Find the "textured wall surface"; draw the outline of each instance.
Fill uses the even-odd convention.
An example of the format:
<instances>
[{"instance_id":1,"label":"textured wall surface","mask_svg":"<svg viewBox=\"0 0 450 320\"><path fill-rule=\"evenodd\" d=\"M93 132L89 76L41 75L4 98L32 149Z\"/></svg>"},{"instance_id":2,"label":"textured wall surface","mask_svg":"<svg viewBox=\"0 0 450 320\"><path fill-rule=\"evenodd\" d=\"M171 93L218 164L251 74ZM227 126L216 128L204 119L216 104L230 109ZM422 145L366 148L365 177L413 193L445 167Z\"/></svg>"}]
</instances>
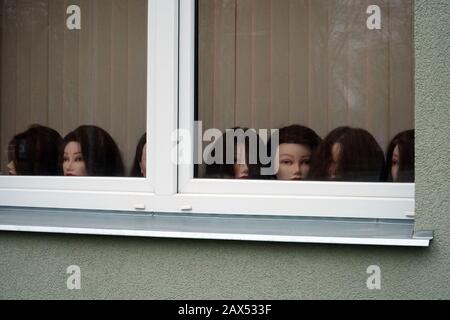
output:
<instances>
[{"instance_id":1,"label":"textured wall surface","mask_svg":"<svg viewBox=\"0 0 450 320\"><path fill-rule=\"evenodd\" d=\"M435 238L430 249L353 246L280 244L262 243L152 239L13 233L0 233L0 298L184 298L191 299L214 298L271 298L275 299L326 298L348 299L381 298L450 298L450 78L450 0L416 0L416 81L417 175L417 229L435 229ZM66 290L66 267L74 264L80 266L82 271L82 289L78 291ZM373 264L380 265L382 273L382 290L371 291L366 288L366 268Z\"/></svg>"}]
</instances>

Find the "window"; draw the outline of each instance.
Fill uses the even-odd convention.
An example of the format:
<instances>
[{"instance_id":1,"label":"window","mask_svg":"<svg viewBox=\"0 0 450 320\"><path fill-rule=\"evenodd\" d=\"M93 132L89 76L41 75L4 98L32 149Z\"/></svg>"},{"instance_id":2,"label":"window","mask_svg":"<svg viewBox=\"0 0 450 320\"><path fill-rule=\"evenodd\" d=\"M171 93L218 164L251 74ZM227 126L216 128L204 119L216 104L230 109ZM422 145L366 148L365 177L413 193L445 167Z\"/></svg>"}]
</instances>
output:
<instances>
[{"instance_id":1,"label":"window","mask_svg":"<svg viewBox=\"0 0 450 320\"><path fill-rule=\"evenodd\" d=\"M258 133L279 129L279 169L274 177L278 180L327 180L376 182L398 180L405 182L414 182L413 157L409 157L410 166L402 169L403 177L388 177L383 169L383 154L392 138L400 132L414 129L414 102L412 16L412 0L373 4L363 1L250 1L246 0L226 1L199 0L198 4L197 65L198 92L195 110L205 137L212 127L223 132L232 128L254 128ZM218 177L271 178L243 168L230 172L230 166L200 165L196 178ZM414 134L404 134L405 140L411 137L409 144L414 148ZM320 152L311 164L311 155ZM251 156L258 150L250 146ZM364 129L357 131L344 126ZM226 163L226 152L221 160ZM319 147L321 138L325 142Z\"/></svg>"},{"instance_id":2,"label":"window","mask_svg":"<svg viewBox=\"0 0 450 320\"><path fill-rule=\"evenodd\" d=\"M2 110L2 150L8 150L8 154L2 153L3 172L12 174L53 176L58 175L129 176L132 169L137 142L146 131L146 101L147 1L93 1L76 5L67 5L61 0L20 1L2 1ZM60 154L59 147L71 152ZM8 171L4 168L8 162Z\"/></svg>"},{"instance_id":3,"label":"window","mask_svg":"<svg viewBox=\"0 0 450 320\"><path fill-rule=\"evenodd\" d=\"M1 29L1 83L0 87L1 109L1 184L5 189L5 203L30 206L132 210L143 205L130 205L130 201L116 201L115 205L95 200L96 192L115 192L119 191L152 193L153 188L153 170L146 172L147 156L150 152L151 138L147 149L147 133L151 130L148 120L148 22L149 2L145 0L121 1L92 1L69 4L61 0L1 0L0 5Z\"/></svg>"},{"instance_id":4,"label":"window","mask_svg":"<svg viewBox=\"0 0 450 320\"><path fill-rule=\"evenodd\" d=\"M197 166L180 166L180 191L187 194L209 194L223 211L259 213L264 212L284 215L405 218L414 214L414 183L388 183L389 172L384 171L384 155L390 141L397 133L414 129L412 9L412 1L395 1L371 6L359 1L332 2L324 1L199 1L196 5L197 16L196 47L193 32L184 32L193 22L194 14L182 9L181 52L196 52L196 63L194 68L194 55L181 57L181 84L180 114L181 126L195 138L195 154L190 160ZM318 136L324 140L317 152L309 152L306 160L311 161L311 171L315 166L316 175L308 178L296 172L296 178L306 178L305 181L288 181L290 177L264 176L260 174L252 180L235 179L227 166L215 166L214 152L221 151L230 128L251 128L264 133L261 140L267 141L275 128L287 140L289 147L308 146L295 142L297 132L312 129L313 133L306 132L301 139L309 135L309 147ZM336 144L341 147L341 157L348 160L338 162L336 174L329 174L334 162L332 148ZM234 194L249 195L244 201L230 196ZM233 166L235 157L228 163L224 156L221 162ZM238 154L231 143L231 150L222 153ZM197 87L189 86L193 78L197 78ZM281 140L274 150L284 147ZM212 154L213 165L206 164ZM408 144L414 146L414 141L410 139ZM271 145L265 149L270 154ZM261 151L253 147L253 153ZM252 173L251 162L248 171Z\"/></svg>"},{"instance_id":5,"label":"window","mask_svg":"<svg viewBox=\"0 0 450 320\"><path fill-rule=\"evenodd\" d=\"M59 0L22 1L2 0L1 75L2 166L5 174L10 140L34 122L49 126L66 135L81 124L102 127L116 143L124 161L125 174L90 174L86 177L64 177L64 161L70 161L70 151L60 147L58 175L0 176L0 203L7 210L0 225L3 230L18 230L12 221L20 215L10 207L78 209L89 218L83 223L66 211L44 214L58 231L73 232L72 218L77 232L203 238L382 244L400 242L363 240L360 231L370 229L374 237L382 237L377 223L386 219L390 237L409 241L414 215L414 186L411 167L402 166L401 175L384 167L389 143L397 133L414 129L412 0L376 1L371 5L359 1L171 0L92 1L70 6ZM307 224L314 230L330 230L329 226L312 226L311 222L326 223L342 218L349 224L334 233L339 240L325 240L312 231L306 237L299 235ZM141 136L147 137L146 148L138 158L139 172L145 157L146 176L138 178L129 174L135 157L138 141ZM331 140L329 149L322 147L331 131L343 127L344 136L350 136L349 140ZM361 240L354 241L344 235L349 226L357 226L352 234ZM399 148L394 147L390 156L396 165ZM22 226L20 230L44 230L37 228ZM231 149L226 150L229 133ZM315 165L326 158L323 166Z\"/></svg>"}]
</instances>

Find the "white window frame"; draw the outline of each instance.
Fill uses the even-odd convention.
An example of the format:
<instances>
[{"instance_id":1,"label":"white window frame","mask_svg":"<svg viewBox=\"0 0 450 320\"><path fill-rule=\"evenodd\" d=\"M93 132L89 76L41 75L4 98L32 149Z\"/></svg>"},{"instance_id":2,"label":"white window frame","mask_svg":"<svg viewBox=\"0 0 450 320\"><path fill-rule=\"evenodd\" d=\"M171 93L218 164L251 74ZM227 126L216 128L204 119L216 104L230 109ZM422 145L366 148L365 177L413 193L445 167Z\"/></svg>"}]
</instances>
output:
<instances>
[{"instance_id":1,"label":"white window frame","mask_svg":"<svg viewBox=\"0 0 450 320\"><path fill-rule=\"evenodd\" d=\"M170 159L177 142L172 142L173 134L179 128L194 131L195 21L195 0L149 0L148 13L148 62L147 117L149 176L145 179L127 178L67 177L0 177L0 206L125 211L235 215L318 217L394 219L411 220L414 216L414 184L367 183L251 181L193 179L193 165L177 165Z\"/></svg>"},{"instance_id":2,"label":"white window frame","mask_svg":"<svg viewBox=\"0 0 450 320\"><path fill-rule=\"evenodd\" d=\"M220 179L195 179L193 175L193 165L179 165L179 192L184 195L200 197L204 203L201 208L196 203L194 211L210 212L225 214L230 213L237 214L242 213L280 215L294 215L316 217L375 218L398 219L410 219L414 217L415 196L415 183L400 184L388 183L321 182L305 181L301 182L279 181L248 181ZM179 106L180 128L191 133L191 137L195 137L194 130L194 113L195 103L194 99L195 79L195 0L180 0L180 52L184 53L180 57L180 101ZM193 151L189 163L194 161Z\"/></svg>"}]
</instances>

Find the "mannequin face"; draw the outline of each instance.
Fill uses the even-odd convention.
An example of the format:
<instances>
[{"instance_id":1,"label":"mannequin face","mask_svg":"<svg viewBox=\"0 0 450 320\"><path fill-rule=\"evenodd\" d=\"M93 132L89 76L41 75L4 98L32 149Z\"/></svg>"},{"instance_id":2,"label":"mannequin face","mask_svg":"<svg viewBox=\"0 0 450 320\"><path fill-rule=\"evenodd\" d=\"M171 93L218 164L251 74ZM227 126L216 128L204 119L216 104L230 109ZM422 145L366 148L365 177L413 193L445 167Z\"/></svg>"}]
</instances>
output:
<instances>
[{"instance_id":1,"label":"mannequin face","mask_svg":"<svg viewBox=\"0 0 450 320\"><path fill-rule=\"evenodd\" d=\"M144 176L142 177L146 177L146 150L147 152L146 144L145 144L142 151L142 154L140 162L141 174Z\"/></svg>"},{"instance_id":2,"label":"mannequin face","mask_svg":"<svg viewBox=\"0 0 450 320\"><path fill-rule=\"evenodd\" d=\"M393 179L393 181L396 182L398 181L398 177L400 158L400 154L399 150L398 145L393 149L392 162L391 172Z\"/></svg>"},{"instance_id":3,"label":"mannequin face","mask_svg":"<svg viewBox=\"0 0 450 320\"><path fill-rule=\"evenodd\" d=\"M279 145L278 151L279 159L279 165L276 176L278 180L305 180L309 172L310 167L311 149L304 145L292 143L284 143Z\"/></svg>"},{"instance_id":4,"label":"mannequin face","mask_svg":"<svg viewBox=\"0 0 450 320\"><path fill-rule=\"evenodd\" d=\"M9 162L7 166L8 170L8 174L11 175L17 175L17 174L14 162L12 161L10 162Z\"/></svg>"},{"instance_id":5,"label":"mannequin face","mask_svg":"<svg viewBox=\"0 0 450 320\"><path fill-rule=\"evenodd\" d=\"M81 145L77 142L69 142L66 146L64 150L63 166L64 176L87 176L86 166L81 150Z\"/></svg>"},{"instance_id":6,"label":"mannequin face","mask_svg":"<svg viewBox=\"0 0 450 320\"><path fill-rule=\"evenodd\" d=\"M237 144L236 147L235 156L235 160L233 165L234 177L236 179L248 179L249 177L249 169L247 164L246 163L246 155L245 144Z\"/></svg>"},{"instance_id":7,"label":"mannequin face","mask_svg":"<svg viewBox=\"0 0 450 320\"><path fill-rule=\"evenodd\" d=\"M341 145L339 143L335 143L332 147L332 161L329 167L329 174L330 180L335 180L338 176L338 166L340 158L341 149Z\"/></svg>"}]
</instances>

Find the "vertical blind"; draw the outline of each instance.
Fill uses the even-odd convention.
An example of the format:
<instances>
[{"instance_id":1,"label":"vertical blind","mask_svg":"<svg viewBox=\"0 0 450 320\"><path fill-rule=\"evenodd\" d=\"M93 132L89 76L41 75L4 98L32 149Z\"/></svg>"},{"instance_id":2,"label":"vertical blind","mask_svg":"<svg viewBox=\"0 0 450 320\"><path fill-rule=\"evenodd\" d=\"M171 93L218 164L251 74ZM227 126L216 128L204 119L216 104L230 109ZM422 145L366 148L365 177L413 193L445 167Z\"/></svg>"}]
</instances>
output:
<instances>
[{"instance_id":1,"label":"vertical blind","mask_svg":"<svg viewBox=\"0 0 450 320\"><path fill-rule=\"evenodd\" d=\"M63 136L80 125L97 125L109 132L118 144L127 167L130 167L138 140L146 130L147 62L147 0L0 0L1 32L1 148L6 151L8 142L14 135L27 129L29 125L36 123L54 128ZM70 30L65 24L70 15L65 12L70 5L78 5L81 10L81 30ZM2 169L6 167L6 152L2 152Z\"/></svg>"},{"instance_id":2,"label":"vertical blind","mask_svg":"<svg viewBox=\"0 0 450 320\"><path fill-rule=\"evenodd\" d=\"M413 0L199 0L199 21L198 56L199 63L198 117L203 123L203 129L214 128L224 129L238 126L269 129L296 123L309 126L323 137L331 130L343 124L363 128L374 134L383 149L395 134L404 130L414 128L414 101ZM368 15L367 10L370 5L377 5L381 10L381 29L370 30L367 26Z\"/></svg>"},{"instance_id":3,"label":"vertical blind","mask_svg":"<svg viewBox=\"0 0 450 320\"><path fill-rule=\"evenodd\" d=\"M413 0L199 0L198 113L204 129L212 127L222 129L238 126L261 128L277 128L294 123L305 124L324 136L337 126L347 125L365 128L375 136L382 147L398 132L414 127L414 81ZM137 141L145 129L146 108L147 0L0 0L1 8L1 77L0 81L1 121L1 146L4 151L13 135L26 129L30 124L37 123L50 126L64 135L82 124L95 124L107 130L117 142L129 168ZM68 5L78 5L81 9L81 30L69 30L66 26ZM369 5L378 5L381 9L381 30L369 30L365 24L369 16L366 11ZM2 165L6 164L6 152L2 152Z\"/></svg>"}]
</instances>

